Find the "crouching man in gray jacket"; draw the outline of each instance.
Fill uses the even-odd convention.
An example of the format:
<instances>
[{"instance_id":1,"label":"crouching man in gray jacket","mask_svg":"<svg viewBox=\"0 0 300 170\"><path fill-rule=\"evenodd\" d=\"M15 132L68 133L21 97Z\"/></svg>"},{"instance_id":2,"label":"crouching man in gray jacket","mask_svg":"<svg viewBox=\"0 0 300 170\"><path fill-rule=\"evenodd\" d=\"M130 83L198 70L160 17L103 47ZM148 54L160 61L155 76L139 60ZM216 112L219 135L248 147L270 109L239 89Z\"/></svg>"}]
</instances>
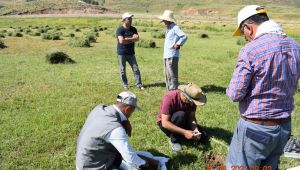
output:
<instances>
[{"instance_id":1,"label":"crouching man in gray jacket","mask_svg":"<svg viewBox=\"0 0 300 170\"><path fill-rule=\"evenodd\" d=\"M141 109L137 104L137 99L136 95L128 91L120 93L117 97L117 100L116 104L108 106L103 105L99 105L94 108L88 116L77 140L76 159L76 166L77 170L90 169L104 169L102 170L119 168L123 159L130 169L159 169L159 162L149 158L138 155L131 146L128 140L128 136L131 136L131 126L128 119L136 108Z\"/></svg>"}]
</instances>

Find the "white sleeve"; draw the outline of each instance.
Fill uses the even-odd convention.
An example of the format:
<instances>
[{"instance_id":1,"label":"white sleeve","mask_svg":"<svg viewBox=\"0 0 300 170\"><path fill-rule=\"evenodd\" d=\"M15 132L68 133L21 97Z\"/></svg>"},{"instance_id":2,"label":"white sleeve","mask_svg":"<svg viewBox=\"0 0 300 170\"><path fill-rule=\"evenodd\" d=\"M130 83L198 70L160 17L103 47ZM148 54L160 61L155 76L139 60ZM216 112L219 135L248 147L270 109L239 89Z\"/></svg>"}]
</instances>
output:
<instances>
[{"instance_id":1,"label":"white sleeve","mask_svg":"<svg viewBox=\"0 0 300 170\"><path fill-rule=\"evenodd\" d=\"M141 165L144 165L146 162L138 156L131 146L128 140L128 137L123 127L118 127L106 135L105 140L107 142L111 143L119 152L121 154L124 161L137 168Z\"/></svg>"}]
</instances>

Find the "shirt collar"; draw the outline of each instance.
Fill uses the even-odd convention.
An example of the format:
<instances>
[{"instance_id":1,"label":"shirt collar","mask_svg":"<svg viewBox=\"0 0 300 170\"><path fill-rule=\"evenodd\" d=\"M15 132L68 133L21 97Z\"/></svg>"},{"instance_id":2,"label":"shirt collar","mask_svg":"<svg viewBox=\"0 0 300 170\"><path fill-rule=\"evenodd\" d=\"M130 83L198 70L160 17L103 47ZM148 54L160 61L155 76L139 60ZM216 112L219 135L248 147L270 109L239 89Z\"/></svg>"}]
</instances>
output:
<instances>
[{"instance_id":1,"label":"shirt collar","mask_svg":"<svg viewBox=\"0 0 300 170\"><path fill-rule=\"evenodd\" d=\"M175 26L175 23L171 23L168 27L168 29L170 29Z\"/></svg>"},{"instance_id":2,"label":"shirt collar","mask_svg":"<svg viewBox=\"0 0 300 170\"><path fill-rule=\"evenodd\" d=\"M122 122L123 121L127 120L127 118L123 112L115 105L112 106L116 109L120 116Z\"/></svg>"}]
</instances>

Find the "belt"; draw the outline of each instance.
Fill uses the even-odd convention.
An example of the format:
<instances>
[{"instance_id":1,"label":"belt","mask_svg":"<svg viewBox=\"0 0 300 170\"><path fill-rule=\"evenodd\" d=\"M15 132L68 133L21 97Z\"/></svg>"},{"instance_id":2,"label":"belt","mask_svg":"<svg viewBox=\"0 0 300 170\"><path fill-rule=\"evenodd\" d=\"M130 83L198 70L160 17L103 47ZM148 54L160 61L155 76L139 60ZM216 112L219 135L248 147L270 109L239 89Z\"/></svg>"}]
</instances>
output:
<instances>
[{"instance_id":1,"label":"belt","mask_svg":"<svg viewBox=\"0 0 300 170\"><path fill-rule=\"evenodd\" d=\"M282 123L291 121L291 117L287 118L277 119L270 120L266 119L261 119L251 118L247 118L242 116L240 117L246 121L256 124L266 126L274 126L282 124Z\"/></svg>"}]
</instances>

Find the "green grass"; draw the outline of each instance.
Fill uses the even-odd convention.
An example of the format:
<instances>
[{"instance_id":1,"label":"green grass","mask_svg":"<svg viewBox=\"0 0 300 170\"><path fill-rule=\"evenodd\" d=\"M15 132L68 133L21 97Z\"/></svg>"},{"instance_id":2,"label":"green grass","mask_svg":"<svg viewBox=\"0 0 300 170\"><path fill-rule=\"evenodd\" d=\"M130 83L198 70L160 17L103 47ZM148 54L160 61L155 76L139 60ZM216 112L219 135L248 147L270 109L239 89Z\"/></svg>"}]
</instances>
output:
<instances>
[{"instance_id":1,"label":"green grass","mask_svg":"<svg viewBox=\"0 0 300 170\"><path fill-rule=\"evenodd\" d=\"M116 95L122 91L119 76L119 70L116 53L116 38L111 37L120 22L118 19L80 18L0 18L0 30L6 30L13 31L19 27L38 26L48 25L53 28L57 26L67 27L62 31L65 36L72 32L78 37L93 30L95 26L107 27L107 31L101 31L97 40L90 48L73 48L68 45L68 37L55 41L43 40L41 36L7 37L2 39L7 47L0 50L0 169L74 169L76 140L80 130L89 112L99 103L110 104L115 102ZM159 129L155 123L155 119L162 97L166 90L163 86L163 65L162 60L164 39L155 39L157 48L136 48L136 54L146 91L140 91L135 87L132 71L127 67L127 72L131 91L137 94L140 104L144 111L136 111L131 118L133 133L130 141L135 149L150 151L155 154L170 157L171 161L167 164L170 169L204 169L207 165L203 157L210 154L217 156L224 160L227 154L227 147L239 116L237 104L230 102L225 94L225 90L230 80L237 59L237 55L242 46L237 44L237 38L232 37L230 31L225 29L234 29L234 27L224 28L220 24L191 22L185 22L181 25L189 37L182 49L179 64L179 79L181 83L194 82L203 88L207 95L208 101L206 105L197 109L196 115L199 124L203 125L212 137L207 145L194 146L185 146L181 154L175 155L171 153L166 137ZM58 64L52 65L45 62L45 54L52 48L61 49L77 62L71 65ZM164 31L163 23L140 19L136 24L138 29L146 27L148 32L140 32L141 38L152 39L151 30ZM292 121L294 137L300 138L300 118L299 111L300 101L299 92L295 96L295 110ZM284 169L298 165L297 160L289 159L282 157L280 167ZM198 34L207 33L210 39L200 39ZM86 27L75 33L72 25L76 27ZM152 22L152 26L144 26L148 22ZM294 25L293 34L299 28Z\"/></svg>"}]
</instances>

